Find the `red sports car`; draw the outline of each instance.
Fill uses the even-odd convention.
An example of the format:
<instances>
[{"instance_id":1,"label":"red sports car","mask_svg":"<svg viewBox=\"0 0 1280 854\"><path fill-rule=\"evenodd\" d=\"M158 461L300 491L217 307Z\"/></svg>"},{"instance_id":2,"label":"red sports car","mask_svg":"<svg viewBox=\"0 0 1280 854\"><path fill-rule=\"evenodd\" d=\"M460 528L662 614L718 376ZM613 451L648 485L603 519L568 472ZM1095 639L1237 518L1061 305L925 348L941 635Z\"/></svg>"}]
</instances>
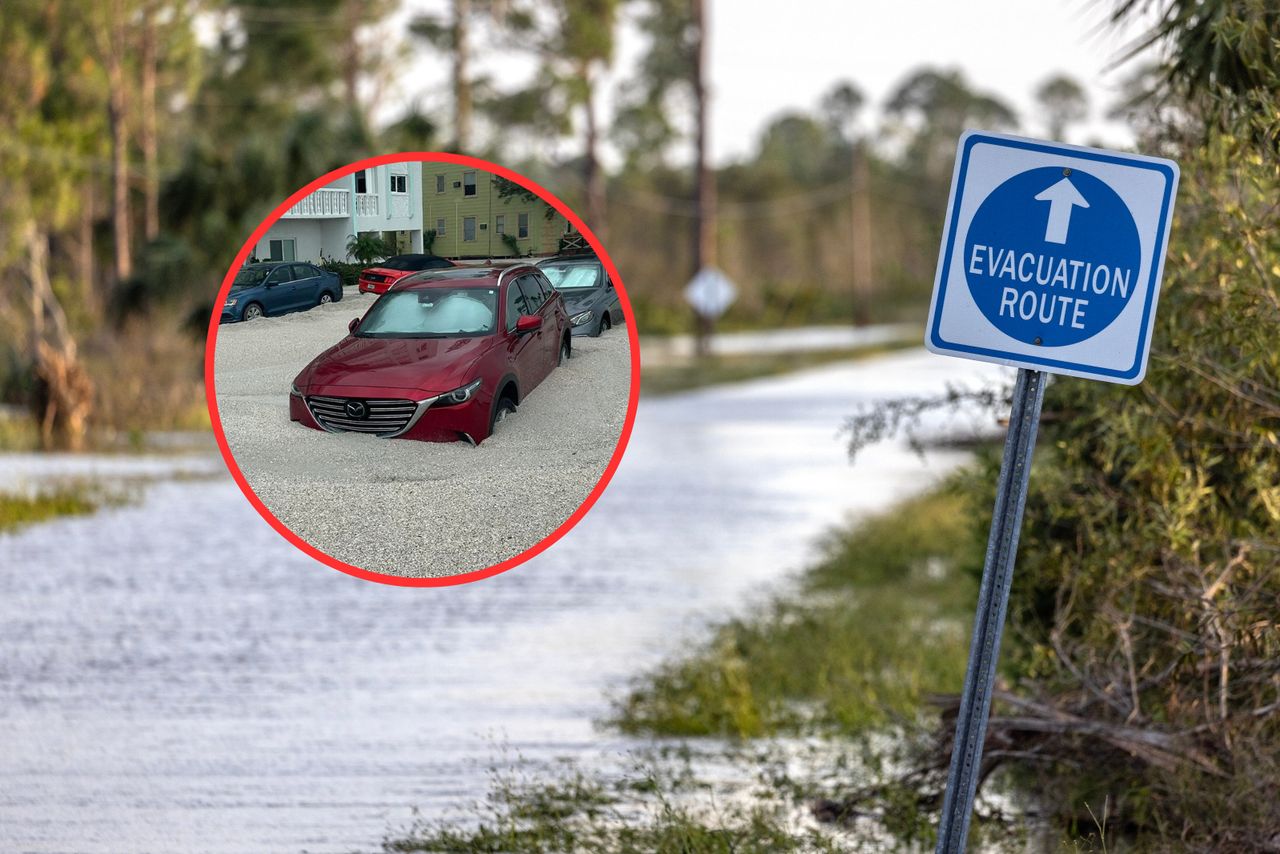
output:
<instances>
[{"instance_id":1,"label":"red sports car","mask_svg":"<svg viewBox=\"0 0 1280 854\"><path fill-rule=\"evenodd\" d=\"M397 282L416 272L428 270L449 268L457 266L454 262L438 256L426 254L405 254L392 257L362 270L358 278L358 292L380 294L386 292Z\"/></svg>"},{"instance_id":2,"label":"red sports car","mask_svg":"<svg viewBox=\"0 0 1280 854\"><path fill-rule=\"evenodd\" d=\"M571 355L571 327L561 296L537 267L521 264L503 268L457 268L419 273L400 282L395 289L381 296L363 317L350 322L350 335L315 358L296 378L290 391L290 419L312 428L335 432L356 432L429 441L482 442L556 366Z\"/></svg>"}]
</instances>

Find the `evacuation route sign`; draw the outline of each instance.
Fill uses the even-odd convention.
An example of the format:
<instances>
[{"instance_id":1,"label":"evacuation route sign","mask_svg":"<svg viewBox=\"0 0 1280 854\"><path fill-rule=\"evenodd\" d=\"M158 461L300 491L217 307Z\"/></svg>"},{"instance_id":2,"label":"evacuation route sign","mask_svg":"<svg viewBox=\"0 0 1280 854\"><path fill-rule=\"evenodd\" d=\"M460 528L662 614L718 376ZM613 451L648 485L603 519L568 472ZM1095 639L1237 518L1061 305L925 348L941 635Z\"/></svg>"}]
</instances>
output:
<instances>
[{"instance_id":1,"label":"evacuation route sign","mask_svg":"<svg viewBox=\"0 0 1280 854\"><path fill-rule=\"evenodd\" d=\"M960 139L926 335L926 348L937 353L1130 385L1140 383L1145 373L1179 174L1178 165L1170 160L968 130Z\"/></svg>"}]
</instances>

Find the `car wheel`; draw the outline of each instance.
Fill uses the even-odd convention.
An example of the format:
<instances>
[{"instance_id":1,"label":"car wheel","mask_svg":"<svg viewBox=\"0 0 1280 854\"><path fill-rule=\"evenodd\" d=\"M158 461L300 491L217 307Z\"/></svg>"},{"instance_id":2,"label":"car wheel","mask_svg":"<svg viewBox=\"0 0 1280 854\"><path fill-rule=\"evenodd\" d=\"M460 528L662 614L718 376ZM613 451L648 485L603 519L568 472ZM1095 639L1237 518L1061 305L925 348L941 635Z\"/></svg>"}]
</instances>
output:
<instances>
[{"instance_id":1,"label":"car wheel","mask_svg":"<svg viewBox=\"0 0 1280 854\"><path fill-rule=\"evenodd\" d=\"M319 305L324 305L329 304L333 302L333 295L327 291L322 293L319 298Z\"/></svg>"},{"instance_id":2,"label":"car wheel","mask_svg":"<svg viewBox=\"0 0 1280 854\"><path fill-rule=\"evenodd\" d=\"M557 366L563 365L566 361L572 357L571 335L567 331L562 340Z\"/></svg>"},{"instance_id":3,"label":"car wheel","mask_svg":"<svg viewBox=\"0 0 1280 854\"><path fill-rule=\"evenodd\" d=\"M261 306L257 303L250 303L244 308L242 319L248 321L260 318L264 316L264 312Z\"/></svg>"},{"instance_id":4,"label":"car wheel","mask_svg":"<svg viewBox=\"0 0 1280 854\"><path fill-rule=\"evenodd\" d=\"M516 404L512 401L510 397L504 396L496 403L491 419L490 429L489 431L491 436L496 430L498 425L502 422L510 415L516 411Z\"/></svg>"},{"instance_id":5,"label":"car wheel","mask_svg":"<svg viewBox=\"0 0 1280 854\"><path fill-rule=\"evenodd\" d=\"M600 334L610 329L612 325L608 312L606 311L601 318L599 330Z\"/></svg>"}]
</instances>

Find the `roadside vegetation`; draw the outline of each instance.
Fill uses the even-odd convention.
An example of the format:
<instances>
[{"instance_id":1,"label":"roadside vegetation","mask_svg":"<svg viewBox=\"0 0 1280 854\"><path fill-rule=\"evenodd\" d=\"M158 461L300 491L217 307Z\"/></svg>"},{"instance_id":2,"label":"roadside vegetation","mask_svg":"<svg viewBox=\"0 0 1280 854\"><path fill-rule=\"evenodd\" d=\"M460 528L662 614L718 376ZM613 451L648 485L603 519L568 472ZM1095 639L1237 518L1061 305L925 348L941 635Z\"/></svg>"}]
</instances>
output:
<instances>
[{"instance_id":1,"label":"roadside vegetation","mask_svg":"<svg viewBox=\"0 0 1280 854\"><path fill-rule=\"evenodd\" d=\"M855 348L844 348L775 353L711 356L700 359L689 359L642 368L641 391L650 397L691 390L711 385L739 382L782 374L843 361L860 360L918 345L918 341L901 341L896 343Z\"/></svg>"},{"instance_id":2,"label":"roadside vegetation","mask_svg":"<svg viewBox=\"0 0 1280 854\"><path fill-rule=\"evenodd\" d=\"M103 493L99 488L84 483L63 485L51 490L30 494L0 491L0 534L15 530L24 526L65 516L86 515L94 512L105 504L116 503L121 499Z\"/></svg>"}]
</instances>

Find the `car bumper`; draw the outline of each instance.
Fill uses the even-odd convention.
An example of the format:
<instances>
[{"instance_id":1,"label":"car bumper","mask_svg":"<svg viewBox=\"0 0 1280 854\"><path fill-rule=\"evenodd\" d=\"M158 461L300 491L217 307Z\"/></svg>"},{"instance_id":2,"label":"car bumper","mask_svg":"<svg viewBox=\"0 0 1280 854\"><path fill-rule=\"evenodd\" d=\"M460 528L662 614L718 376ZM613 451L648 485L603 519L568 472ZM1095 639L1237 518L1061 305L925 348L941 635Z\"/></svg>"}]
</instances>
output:
<instances>
[{"instance_id":1,"label":"car bumper","mask_svg":"<svg viewBox=\"0 0 1280 854\"><path fill-rule=\"evenodd\" d=\"M365 293L382 294L391 288L392 282L372 282L361 278L358 282L358 289L360 293Z\"/></svg>"},{"instance_id":2,"label":"car bumper","mask_svg":"<svg viewBox=\"0 0 1280 854\"><path fill-rule=\"evenodd\" d=\"M290 419L306 427L327 432L358 432L381 438L401 438L419 441L450 442L468 439L478 444L488 438L493 394L482 385L481 390L466 403L447 406L434 405L435 395L416 390L394 389L375 387L333 386L308 388L306 396L291 393L289 400ZM312 405L313 398L370 401L395 400L414 401L420 405L403 430L392 435L371 433L361 427L349 429L331 421L320 423L323 418Z\"/></svg>"},{"instance_id":3,"label":"car bumper","mask_svg":"<svg viewBox=\"0 0 1280 854\"><path fill-rule=\"evenodd\" d=\"M219 322L222 323L236 322L240 319L235 309L224 308L221 312Z\"/></svg>"}]
</instances>

